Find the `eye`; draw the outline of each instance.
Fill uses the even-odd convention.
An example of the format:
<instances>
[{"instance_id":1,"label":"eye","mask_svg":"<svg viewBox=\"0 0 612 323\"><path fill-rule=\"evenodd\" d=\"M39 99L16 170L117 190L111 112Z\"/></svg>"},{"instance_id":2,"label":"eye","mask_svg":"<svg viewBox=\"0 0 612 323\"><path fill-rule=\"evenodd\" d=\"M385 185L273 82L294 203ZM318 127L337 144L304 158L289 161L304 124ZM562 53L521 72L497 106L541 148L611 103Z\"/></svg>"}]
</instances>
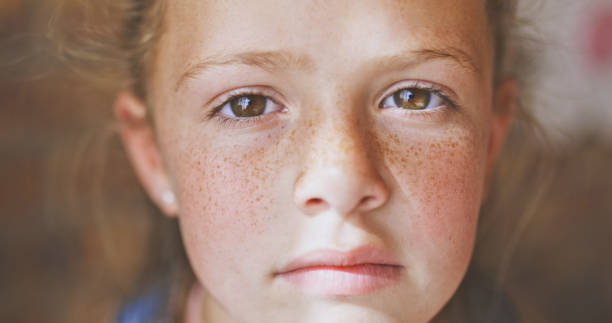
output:
<instances>
[{"instance_id":1,"label":"eye","mask_svg":"<svg viewBox=\"0 0 612 323\"><path fill-rule=\"evenodd\" d=\"M383 108L398 108L408 110L426 110L436 108L444 105L446 100L439 94L432 90L416 88L403 88L393 93L385 98L380 106Z\"/></svg>"},{"instance_id":2,"label":"eye","mask_svg":"<svg viewBox=\"0 0 612 323\"><path fill-rule=\"evenodd\" d=\"M227 116L237 118L251 118L260 116L280 109L280 106L267 96L255 94L250 94L248 95L237 95L232 97L220 106L219 112Z\"/></svg>"}]
</instances>

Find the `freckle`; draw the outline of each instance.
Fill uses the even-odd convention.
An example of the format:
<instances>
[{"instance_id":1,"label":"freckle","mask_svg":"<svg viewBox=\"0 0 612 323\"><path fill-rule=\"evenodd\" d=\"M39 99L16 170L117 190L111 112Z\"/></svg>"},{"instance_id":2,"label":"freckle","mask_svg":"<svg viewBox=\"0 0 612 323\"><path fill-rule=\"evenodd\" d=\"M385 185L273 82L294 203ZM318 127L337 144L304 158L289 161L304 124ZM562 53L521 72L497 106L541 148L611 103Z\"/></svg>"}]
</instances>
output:
<instances>
[{"instance_id":1,"label":"freckle","mask_svg":"<svg viewBox=\"0 0 612 323\"><path fill-rule=\"evenodd\" d=\"M394 144L398 144L399 146L400 142L400 141L397 135L393 135L395 136L392 136L392 140Z\"/></svg>"}]
</instances>

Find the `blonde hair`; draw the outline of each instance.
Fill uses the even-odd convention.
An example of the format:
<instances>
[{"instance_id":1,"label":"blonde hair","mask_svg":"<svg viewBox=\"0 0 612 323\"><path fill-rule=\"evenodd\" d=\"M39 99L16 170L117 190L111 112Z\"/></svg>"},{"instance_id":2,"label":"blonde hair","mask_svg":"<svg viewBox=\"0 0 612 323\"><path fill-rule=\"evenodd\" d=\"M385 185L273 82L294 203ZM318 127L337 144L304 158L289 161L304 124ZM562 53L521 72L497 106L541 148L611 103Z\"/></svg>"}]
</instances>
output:
<instances>
[{"instance_id":1,"label":"blonde hair","mask_svg":"<svg viewBox=\"0 0 612 323\"><path fill-rule=\"evenodd\" d=\"M132 89L135 93L143 98L147 95L147 82L154 70L154 62L157 40L164 31L165 0L110 0L94 1L80 0L79 2L67 1L62 11L61 7L53 22L50 35L55 43L58 57L78 73L89 73L88 78L92 78L107 85L110 81L115 86ZM512 60L520 56L521 49L514 40L516 27L520 24L516 14L518 0L486 0L486 7L494 40L495 58L495 80L498 81L516 67ZM75 16L75 11L80 13L81 20L94 21L89 23L80 22L84 25L76 33L68 31L74 26L73 19L65 19L66 15ZM68 20L67 28L62 28L61 23ZM102 26L97 21L105 22ZM91 18L95 15L96 19Z\"/></svg>"}]
</instances>

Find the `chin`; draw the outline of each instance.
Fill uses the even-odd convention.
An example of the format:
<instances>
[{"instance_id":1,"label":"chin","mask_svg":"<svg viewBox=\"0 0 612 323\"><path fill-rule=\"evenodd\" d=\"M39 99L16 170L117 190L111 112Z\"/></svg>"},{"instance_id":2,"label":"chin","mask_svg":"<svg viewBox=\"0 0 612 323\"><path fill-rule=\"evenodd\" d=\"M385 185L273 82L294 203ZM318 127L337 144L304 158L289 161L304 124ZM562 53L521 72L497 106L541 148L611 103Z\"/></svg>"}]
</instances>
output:
<instances>
[{"instance_id":1,"label":"chin","mask_svg":"<svg viewBox=\"0 0 612 323\"><path fill-rule=\"evenodd\" d=\"M425 323L429 321L430 317L421 316L416 313L409 314L405 309L411 305L405 303L403 312L399 313L398 309L385 309L378 306L370 306L355 302L335 300L329 300L315 304L305 313L300 313L297 320L291 320L300 323L362 323L409 323Z\"/></svg>"},{"instance_id":2,"label":"chin","mask_svg":"<svg viewBox=\"0 0 612 323\"><path fill-rule=\"evenodd\" d=\"M437 312L434 304L426 304L412 300L408 297L385 295L378 295L351 297L336 296L323 298L319 297L307 300L303 299L295 301L286 301L282 309L266 311L261 320L245 321L249 323L262 322L278 322L315 323L400 323L428 323Z\"/></svg>"}]
</instances>

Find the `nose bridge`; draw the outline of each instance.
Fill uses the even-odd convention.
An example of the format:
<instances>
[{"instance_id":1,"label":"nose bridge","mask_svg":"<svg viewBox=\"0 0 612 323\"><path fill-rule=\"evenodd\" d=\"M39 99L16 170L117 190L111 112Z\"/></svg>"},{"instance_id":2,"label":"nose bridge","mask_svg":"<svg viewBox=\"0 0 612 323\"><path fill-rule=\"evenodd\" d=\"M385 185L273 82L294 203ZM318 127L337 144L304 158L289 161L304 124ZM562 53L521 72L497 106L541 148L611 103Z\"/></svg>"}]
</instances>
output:
<instances>
[{"instance_id":1,"label":"nose bridge","mask_svg":"<svg viewBox=\"0 0 612 323\"><path fill-rule=\"evenodd\" d=\"M303 152L308 155L303 159L302 172L296 182L295 189L295 202L306 214L314 214L331 209L343 215L354 213L362 213L379 207L386 202L388 194L387 190L378 173L368 140L369 132L361 116L356 112L344 109L333 111L328 111L321 113L308 124L310 129Z\"/></svg>"},{"instance_id":2,"label":"nose bridge","mask_svg":"<svg viewBox=\"0 0 612 323\"><path fill-rule=\"evenodd\" d=\"M327 112L324 116L319 117L313 124L310 151L311 149L311 158L316 159L311 161L315 165L319 164L323 167L328 167L351 166L355 168L360 168L367 166L369 149L364 141L365 137L366 129L361 127L362 121L356 112L353 114L340 111Z\"/></svg>"}]
</instances>

